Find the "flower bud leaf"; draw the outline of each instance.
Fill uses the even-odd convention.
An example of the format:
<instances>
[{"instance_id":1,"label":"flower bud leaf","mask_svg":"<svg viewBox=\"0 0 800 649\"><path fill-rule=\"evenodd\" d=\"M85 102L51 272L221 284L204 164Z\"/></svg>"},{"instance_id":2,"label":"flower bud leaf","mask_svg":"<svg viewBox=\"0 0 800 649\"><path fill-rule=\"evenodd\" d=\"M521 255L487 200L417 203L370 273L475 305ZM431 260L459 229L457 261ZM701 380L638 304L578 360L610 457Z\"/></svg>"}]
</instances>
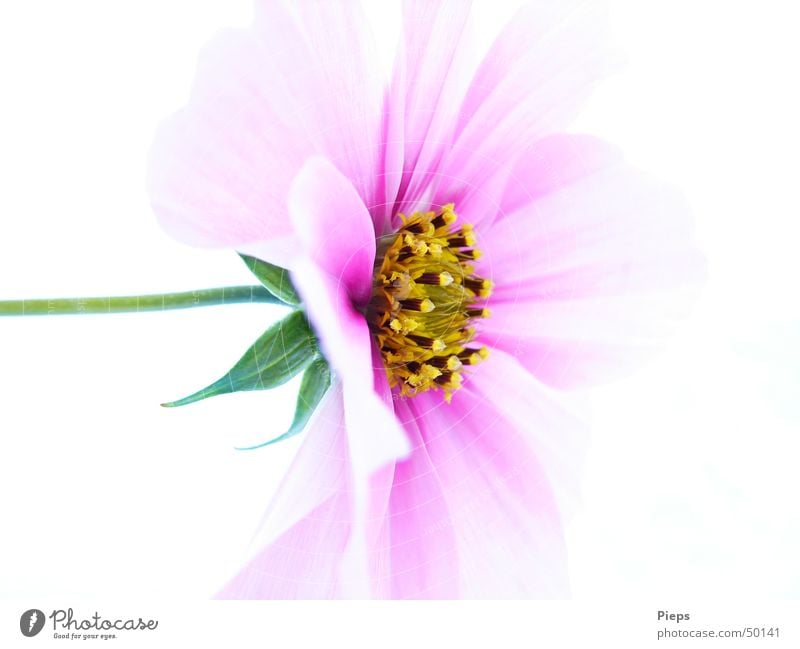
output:
<instances>
[{"instance_id":1,"label":"flower bud leaf","mask_svg":"<svg viewBox=\"0 0 800 649\"><path fill-rule=\"evenodd\" d=\"M294 311L284 319L270 327L247 351L228 373L207 387L182 399L162 404L165 408L185 405L218 395L242 391L270 389L283 384L305 369L320 354L316 339L303 312Z\"/></svg>"},{"instance_id":2,"label":"flower bud leaf","mask_svg":"<svg viewBox=\"0 0 800 649\"><path fill-rule=\"evenodd\" d=\"M240 256L250 270L263 285L263 286L284 303L293 306L297 306L302 302L294 288L287 270L251 256L245 255L240 253Z\"/></svg>"},{"instance_id":3,"label":"flower bud leaf","mask_svg":"<svg viewBox=\"0 0 800 649\"><path fill-rule=\"evenodd\" d=\"M297 398L295 414L290 428L284 433L263 443L247 447L237 447L237 450L252 450L273 444L287 439L299 433L304 429L312 414L323 398L331 385L331 373L330 368L326 361L320 357L313 361L305 371Z\"/></svg>"}]
</instances>

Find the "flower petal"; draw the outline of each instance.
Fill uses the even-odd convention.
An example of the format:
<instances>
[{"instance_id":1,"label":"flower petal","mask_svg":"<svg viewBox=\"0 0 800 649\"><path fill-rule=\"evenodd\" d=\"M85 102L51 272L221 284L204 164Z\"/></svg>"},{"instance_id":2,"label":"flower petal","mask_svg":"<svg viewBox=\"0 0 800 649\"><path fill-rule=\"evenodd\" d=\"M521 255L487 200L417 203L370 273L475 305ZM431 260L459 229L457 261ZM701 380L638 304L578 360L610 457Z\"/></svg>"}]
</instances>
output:
<instances>
[{"instance_id":1,"label":"flower petal","mask_svg":"<svg viewBox=\"0 0 800 649\"><path fill-rule=\"evenodd\" d=\"M464 0L445 0L433 3L422 0L407 0L403 4L403 32L397 56L389 98L389 120L395 124L395 133L401 133L404 145L403 171L397 196L398 206L405 211L412 211L428 187L436 178L437 165L450 143L460 101L466 90L473 67L470 60L471 48L469 25L471 2Z\"/></svg>"},{"instance_id":2,"label":"flower petal","mask_svg":"<svg viewBox=\"0 0 800 649\"><path fill-rule=\"evenodd\" d=\"M460 207L477 188L485 188L488 183L501 184L508 171L507 166L535 141L550 133L561 131L575 118L597 81L613 67L616 58L607 46L605 35L605 17L602 3L583 0L568 0L561 2L535 0L522 7L499 35L478 70L463 101L455 130L454 142L440 168L444 180L437 193L436 203L454 202Z\"/></svg>"},{"instance_id":3,"label":"flower petal","mask_svg":"<svg viewBox=\"0 0 800 649\"><path fill-rule=\"evenodd\" d=\"M324 355L344 384L344 395L351 454L359 469L368 473L407 453L408 443L386 402L391 398L388 393L376 394L372 356L373 342L364 317L354 309L341 285L307 259L301 259L293 273L293 281L305 304L312 327L319 338Z\"/></svg>"},{"instance_id":4,"label":"flower petal","mask_svg":"<svg viewBox=\"0 0 800 649\"><path fill-rule=\"evenodd\" d=\"M376 246L376 237L372 221L363 201L352 184L333 164L323 157L316 156L309 159L295 178L289 193L289 210L293 225L306 253L320 269L340 284L353 303L362 306L369 300L372 288L372 277Z\"/></svg>"},{"instance_id":5,"label":"flower petal","mask_svg":"<svg viewBox=\"0 0 800 649\"><path fill-rule=\"evenodd\" d=\"M376 239L369 213L350 182L324 158L311 158L297 176L290 191L289 211L305 252L292 271L293 282L303 300L310 321L320 341L320 345L338 380L336 397L339 408L329 426L337 426L338 458L346 448L345 469L335 475L327 492L315 491L305 499L317 508L302 507L283 537L276 538L271 526L265 527L259 554L225 592L260 596L335 597L364 597L372 595L377 583L375 572L385 568L387 562L370 554L368 549L376 543L389 492L387 483L382 498L374 483L392 472L394 460L408 452L408 442L390 407L391 397L382 364L376 363L374 345L363 315L356 310L353 299L366 289L369 298ZM315 547L314 571L302 564L309 533L327 540L328 547ZM293 467L289 482L296 476L306 481L315 469L306 463L302 468ZM287 589L276 591L264 582L265 570ZM293 484L276 502L291 502L292 490L303 490L302 484ZM298 575L310 575L308 584L298 583Z\"/></svg>"},{"instance_id":6,"label":"flower petal","mask_svg":"<svg viewBox=\"0 0 800 649\"><path fill-rule=\"evenodd\" d=\"M354 582L354 576L342 568L355 525L355 510L352 495L352 469L348 451L341 383L337 383L317 410L305 434L304 441L289 471L280 486L262 522L258 533L252 544L253 554L247 564L216 596L223 599L271 599L344 597L363 586ZM372 476L369 483L370 504L366 521L368 542L374 546L381 531L393 476L393 466L389 465ZM369 564L371 583L385 584L386 559L373 555Z\"/></svg>"},{"instance_id":7,"label":"flower petal","mask_svg":"<svg viewBox=\"0 0 800 649\"><path fill-rule=\"evenodd\" d=\"M427 392L397 404L398 412L408 426L415 425L419 428L431 469L422 464L402 482L395 480L391 503L402 497L407 502L421 499L430 471L436 478L441 496L435 489L429 499L443 498L447 514L419 516L405 521L404 538L413 538L415 543L405 548L403 597L424 597L446 586L461 598L561 597L568 593L568 584L564 545L559 513L546 476L523 434L492 403L493 395L461 390L453 398L452 404L445 404L439 393ZM431 573L429 566L444 559L450 574ZM525 423L526 428L548 423L540 417ZM397 477L413 457L396 466ZM444 547L437 547L438 538L445 538ZM526 398L534 400L540 396L534 392Z\"/></svg>"},{"instance_id":8,"label":"flower petal","mask_svg":"<svg viewBox=\"0 0 800 649\"><path fill-rule=\"evenodd\" d=\"M291 597L293 592L322 596L332 588L335 581L335 556L341 554L347 541L349 517L340 515L341 510L347 511L349 504L343 488L348 479L349 470L340 384L336 385L329 392L315 413L305 433L303 444L263 518L252 547L257 556L217 595L223 599L248 598ZM310 545L309 541L318 542L320 546Z\"/></svg>"},{"instance_id":9,"label":"flower petal","mask_svg":"<svg viewBox=\"0 0 800 649\"><path fill-rule=\"evenodd\" d=\"M356 473L356 484L369 473L407 452L408 444L386 401L391 402L385 381L380 394L376 393L373 341L364 316L355 307L366 302L370 296L375 248L375 236L371 219L362 201L348 180L327 161L321 158L311 158L298 175L290 190L289 207L292 221L304 248L304 255L296 264L291 277L303 301L326 358L342 381L350 452Z\"/></svg>"},{"instance_id":10,"label":"flower petal","mask_svg":"<svg viewBox=\"0 0 800 649\"><path fill-rule=\"evenodd\" d=\"M555 496L562 520L566 520L577 508L582 500L580 490L584 462L589 442L589 412L588 395L579 391L554 390L536 379L513 357L497 349L492 349L488 359L472 372L465 381L464 395L474 400L490 395L493 404L506 420L515 426L539 462Z\"/></svg>"},{"instance_id":11,"label":"flower petal","mask_svg":"<svg viewBox=\"0 0 800 649\"><path fill-rule=\"evenodd\" d=\"M436 392L397 402L397 415L403 422L415 448L409 457L372 475L369 485L370 498L364 540L358 552L365 553L370 596L398 598L509 597L560 597L568 591L560 513L550 485L551 478L562 488L576 462L575 449L582 448L585 439L583 423L567 406L569 399L544 388L499 351L479 369L448 406ZM257 555L220 593L221 598L306 598L350 596L361 572L345 559L356 525L341 386L336 386L313 420L305 441L266 517Z\"/></svg>"},{"instance_id":12,"label":"flower petal","mask_svg":"<svg viewBox=\"0 0 800 649\"><path fill-rule=\"evenodd\" d=\"M459 592L457 540L443 484L427 450L417 421L407 402L400 402L397 407L398 416L403 418L413 449L409 457L396 465L386 524L388 532L385 541L388 546L390 588L387 596L397 599L413 599L417 598L446 599L458 597Z\"/></svg>"},{"instance_id":13,"label":"flower petal","mask_svg":"<svg viewBox=\"0 0 800 649\"><path fill-rule=\"evenodd\" d=\"M292 278L303 300L326 357L344 384L344 395L352 453L363 451L368 454L367 469L373 470L407 451L407 443L384 399L391 403L385 380L380 396L376 395L374 344L364 317L354 306L366 304L371 295L375 249L375 235L370 215L350 182L327 160L315 156L306 163L292 185L289 200L291 218L306 254L296 265ZM385 430L371 430L370 426L385 422ZM354 445L352 436L358 436L359 442Z\"/></svg>"},{"instance_id":14,"label":"flower petal","mask_svg":"<svg viewBox=\"0 0 800 649\"><path fill-rule=\"evenodd\" d=\"M250 244L282 238L280 246L261 246L261 252L269 261L286 263L281 246L292 246L292 230L286 208L286 196L291 181L309 154L325 153L352 182L368 204L375 193L383 95L382 83L365 37L368 33L358 3L264 2L257 2L254 26L247 30L231 30L221 35L203 51L189 104L161 126L151 150L148 181L153 207L163 226L175 236L191 244L214 247L227 246L258 253Z\"/></svg>"},{"instance_id":15,"label":"flower petal","mask_svg":"<svg viewBox=\"0 0 800 649\"><path fill-rule=\"evenodd\" d=\"M372 339L362 315L356 312L330 279L307 261L301 261L293 277L296 285L307 306L309 317L327 359L344 384L344 396L350 454L360 478L365 476L408 452L408 442L386 403L390 397L388 393L380 395L375 393L371 350Z\"/></svg>"},{"instance_id":16,"label":"flower petal","mask_svg":"<svg viewBox=\"0 0 800 649\"><path fill-rule=\"evenodd\" d=\"M489 304L493 316L482 322L484 343L508 351L541 380L556 387L573 387L592 384L624 374L662 344L688 311L705 276L705 260L691 243L691 215L680 194L628 166L612 147L594 138L567 135L550 138L531 149L515 168L514 181L531 189L530 201L525 205L519 191L508 198L515 210L480 232L480 245L485 254L479 272L494 279L496 287Z\"/></svg>"}]
</instances>

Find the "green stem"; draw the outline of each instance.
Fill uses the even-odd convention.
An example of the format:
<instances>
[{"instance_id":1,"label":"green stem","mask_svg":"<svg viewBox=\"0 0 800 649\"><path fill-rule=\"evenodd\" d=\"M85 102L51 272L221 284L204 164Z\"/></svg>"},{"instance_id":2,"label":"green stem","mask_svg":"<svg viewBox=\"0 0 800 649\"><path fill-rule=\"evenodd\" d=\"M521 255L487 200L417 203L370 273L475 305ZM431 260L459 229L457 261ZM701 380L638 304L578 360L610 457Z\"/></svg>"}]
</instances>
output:
<instances>
[{"instance_id":1,"label":"green stem","mask_svg":"<svg viewBox=\"0 0 800 649\"><path fill-rule=\"evenodd\" d=\"M242 303L261 303L284 304L262 286L233 286L174 293L134 296L75 298L60 298L0 301L0 316L82 315L87 314L160 311Z\"/></svg>"}]
</instances>

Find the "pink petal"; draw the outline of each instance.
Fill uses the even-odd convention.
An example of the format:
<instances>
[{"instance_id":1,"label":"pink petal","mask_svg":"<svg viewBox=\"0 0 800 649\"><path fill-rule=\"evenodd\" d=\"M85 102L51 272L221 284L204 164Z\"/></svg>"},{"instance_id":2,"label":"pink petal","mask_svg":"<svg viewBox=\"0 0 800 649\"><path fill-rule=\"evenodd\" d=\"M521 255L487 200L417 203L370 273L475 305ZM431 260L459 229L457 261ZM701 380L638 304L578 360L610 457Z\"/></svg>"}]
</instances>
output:
<instances>
[{"instance_id":1,"label":"pink petal","mask_svg":"<svg viewBox=\"0 0 800 649\"><path fill-rule=\"evenodd\" d=\"M563 520L577 509L581 501L580 485L586 453L588 449L590 428L588 395L577 391L555 390L540 382L521 365L517 359L497 349L492 349L488 360L467 374L463 390L465 398L482 399L491 394L491 403L518 430L526 445L535 455L554 493Z\"/></svg>"},{"instance_id":2,"label":"pink petal","mask_svg":"<svg viewBox=\"0 0 800 649\"><path fill-rule=\"evenodd\" d=\"M434 203L455 202L457 210L478 187L501 184L508 171L507 166L533 143L547 134L563 130L574 119L596 83L613 65L615 58L607 48L605 37L605 18L601 3L568 0L561 2L535 0L522 7L497 38L474 78L462 105L455 131L455 140L440 168L443 180ZM496 198L491 195L483 204L490 215L496 213L490 209ZM468 215L474 222L478 216Z\"/></svg>"},{"instance_id":3,"label":"pink petal","mask_svg":"<svg viewBox=\"0 0 800 649\"><path fill-rule=\"evenodd\" d=\"M382 369L374 363L374 344L364 316L355 307L369 298L375 247L375 235L369 214L348 180L324 159L314 158L305 165L292 186L289 203L291 218L305 248L304 255L294 266L292 279L301 296L323 352L342 385L351 481L347 497L351 508L351 525L340 568L349 578L344 596L367 597L371 594L370 566L368 552L370 533L366 524L370 499L369 479L374 473L408 453L408 440L395 418L390 405L391 399Z\"/></svg>"},{"instance_id":4,"label":"pink petal","mask_svg":"<svg viewBox=\"0 0 800 649\"><path fill-rule=\"evenodd\" d=\"M409 457L396 465L386 521L387 533L384 543L388 546L390 583L389 596L398 599L430 598L441 599L457 598L459 593L459 565L456 534L453 527L445 489L429 454L414 415L407 402L400 402L397 407L398 414L403 420L414 450Z\"/></svg>"},{"instance_id":5,"label":"pink petal","mask_svg":"<svg viewBox=\"0 0 800 649\"><path fill-rule=\"evenodd\" d=\"M311 323L317 334L325 356L341 378L368 385L372 374L372 340L363 315L355 308L353 295L362 300L370 295L375 248L375 237L366 208L347 179L323 159L311 158L299 173L292 186L288 203L293 224L303 249L303 255L295 264L292 279L302 298Z\"/></svg>"},{"instance_id":6,"label":"pink petal","mask_svg":"<svg viewBox=\"0 0 800 649\"><path fill-rule=\"evenodd\" d=\"M628 166L610 146L593 138L565 135L548 139L530 150L514 169L514 182L532 191L527 205L519 188L507 200L515 210L479 233L480 248L486 253L479 271L493 278L497 286L489 302L493 316L483 322L483 342L509 352L540 379L559 388L586 385L616 377L630 370L666 340L687 313L705 273L704 259L691 243L691 214L680 194Z\"/></svg>"},{"instance_id":7,"label":"pink petal","mask_svg":"<svg viewBox=\"0 0 800 649\"><path fill-rule=\"evenodd\" d=\"M396 476L407 470L403 481L395 480L391 504L420 502L423 514L392 521L392 530L401 538L416 540L392 556L403 564L402 597L437 596L445 587L449 595L464 598L560 597L567 594L568 584L563 537L558 509L544 472L522 432L494 406L492 394L460 390L449 405L443 402L441 394L429 392L398 403L398 413L409 427L419 427L428 461L412 467L415 456L396 466ZM552 422L540 416L525 423L529 429ZM439 490L429 488L431 473L435 478ZM541 396L534 392L526 398L535 401ZM392 515L401 515L404 510L392 508Z\"/></svg>"},{"instance_id":8,"label":"pink petal","mask_svg":"<svg viewBox=\"0 0 800 649\"><path fill-rule=\"evenodd\" d=\"M559 134L545 137L526 149L516 161L506 184L497 216L501 218L531 204L536 200L563 187L579 181L583 178L624 162L621 151L615 146L591 136L570 134Z\"/></svg>"},{"instance_id":9,"label":"pink petal","mask_svg":"<svg viewBox=\"0 0 800 649\"><path fill-rule=\"evenodd\" d=\"M393 125L395 136L400 135L404 144L404 160L397 200L402 210L411 211L432 182L436 180L436 169L439 161L452 139L452 133L460 103L467 86L472 68L469 58L471 52L468 23L471 4L468 0L444 0L440 2L428 2L424 0L407 0L403 5L403 31L389 96L389 120Z\"/></svg>"},{"instance_id":10,"label":"pink petal","mask_svg":"<svg viewBox=\"0 0 800 649\"><path fill-rule=\"evenodd\" d=\"M336 281L355 305L364 306L370 297L372 289L372 278L376 246L376 237L371 217L354 186L331 162L321 157L313 157L307 161L295 179L289 192L289 209L293 225L306 253L320 269Z\"/></svg>"},{"instance_id":11,"label":"pink petal","mask_svg":"<svg viewBox=\"0 0 800 649\"><path fill-rule=\"evenodd\" d=\"M302 593L309 597L324 596L335 589L337 558L343 551L349 532L347 513L350 507L344 488L349 478L349 465L346 448L341 388L336 386L317 409L304 435L304 441L292 465L265 515L253 545L257 556L217 595L223 599L285 597L298 596Z\"/></svg>"},{"instance_id":12,"label":"pink petal","mask_svg":"<svg viewBox=\"0 0 800 649\"><path fill-rule=\"evenodd\" d=\"M383 86L365 37L368 33L357 3L258 2L254 27L243 31L229 31L221 35L203 51L189 105L162 125L152 148L149 166L149 186L153 207L163 226L173 235L194 245L246 248L247 244L282 238L281 246L292 245L292 232L285 204L290 182L309 155L323 153L353 182L362 198L371 204L376 188L375 174L380 146ZM288 262L280 247L261 246L267 260Z\"/></svg>"},{"instance_id":13,"label":"pink petal","mask_svg":"<svg viewBox=\"0 0 800 649\"><path fill-rule=\"evenodd\" d=\"M381 150L379 156L379 165L375 172L378 179L374 202L368 206L375 225L375 231L378 236L383 236L394 232L393 220L400 183L403 175L404 155L403 128L403 108L393 106L393 100L392 93L387 89L384 100L385 105L382 123Z\"/></svg>"},{"instance_id":14,"label":"pink petal","mask_svg":"<svg viewBox=\"0 0 800 649\"><path fill-rule=\"evenodd\" d=\"M359 470L370 472L407 453L408 445L405 435L396 423L387 403L391 398L388 393L378 394L375 390L372 357L373 340L363 316L354 309L340 285L306 259L301 259L293 273L293 280L305 304L310 322L319 340L323 353L333 369L343 382L351 454Z\"/></svg>"},{"instance_id":15,"label":"pink petal","mask_svg":"<svg viewBox=\"0 0 800 649\"><path fill-rule=\"evenodd\" d=\"M342 569L355 524L355 510L352 495L352 471L347 446L341 385L337 384L331 390L304 433L304 442L267 512L252 546L255 553L243 568L216 596L223 599L310 599L348 596L356 586L353 576ZM366 521L369 546L377 545L387 507L393 474L392 464L372 476L369 483L370 505ZM369 579L377 588L386 583L387 559L374 554L369 559ZM377 589L371 595L382 596Z\"/></svg>"},{"instance_id":16,"label":"pink petal","mask_svg":"<svg viewBox=\"0 0 800 649\"><path fill-rule=\"evenodd\" d=\"M304 300L315 299L317 304L308 306L308 313L325 355L334 370L341 378L344 384L344 396L350 453L357 474L356 481L365 479L367 475L408 452L408 441L396 422L386 402L388 395L375 394L372 379L372 365L364 362L371 357L371 339L366 325L358 314L336 315L346 307L341 301L324 303L326 293L336 295L334 286L325 282L325 277L306 264L298 267L296 283ZM317 287L310 289L310 283L316 283Z\"/></svg>"},{"instance_id":17,"label":"pink petal","mask_svg":"<svg viewBox=\"0 0 800 649\"><path fill-rule=\"evenodd\" d=\"M375 235L370 215L350 182L325 159L316 157L309 160L298 175L290 189L289 208L292 221L304 248L304 257L297 262L292 278L303 300L311 323L318 337L325 356L343 382L351 454L364 453L365 470L370 471L407 452L407 443L390 410L391 401L385 378L379 386L376 382L376 365L373 359L374 344L365 319L355 306L363 306L370 297L375 249Z\"/></svg>"},{"instance_id":18,"label":"pink petal","mask_svg":"<svg viewBox=\"0 0 800 649\"><path fill-rule=\"evenodd\" d=\"M575 472L585 441L584 421L575 415L566 396L546 389L501 352L495 351L447 406L436 392L397 402L397 411L415 447L408 459L385 467L370 478L364 543L360 547L369 585L363 596L400 598L507 597L554 597L566 595L568 588L559 510L553 493L573 496ZM357 522L341 388L336 385L310 425L303 445L266 516L252 561L219 593L221 598L314 598L351 596L362 572L345 559Z\"/></svg>"}]
</instances>

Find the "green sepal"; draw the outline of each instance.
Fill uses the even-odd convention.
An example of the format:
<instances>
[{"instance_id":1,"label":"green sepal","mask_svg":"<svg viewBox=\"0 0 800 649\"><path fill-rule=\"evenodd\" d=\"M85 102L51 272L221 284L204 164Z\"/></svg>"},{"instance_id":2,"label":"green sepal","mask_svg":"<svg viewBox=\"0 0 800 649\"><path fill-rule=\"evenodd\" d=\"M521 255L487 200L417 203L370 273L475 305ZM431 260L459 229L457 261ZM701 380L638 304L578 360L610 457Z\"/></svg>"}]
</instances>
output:
<instances>
[{"instance_id":1,"label":"green sepal","mask_svg":"<svg viewBox=\"0 0 800 649\"><path fill-rule=\"evenodd\" d=\"M297 399L294 417L290 428L284 433L263 443L248 447L237 447L237 450L251 450L264 447L287 439L301 432L304 428L331 385L331 373L329 365L323 358L319 357L311 363L304 373Z\"/></svg>"},{"instance_id":2,"label":"green sepal","mask_svg":"<svg viewBox=\"0 0 800 649\"><path fill-rule=\"evenodd\" d=\"M240 256L250 270L263 285L269 291L280 300L286 304L293 306L299 306L301 301L290 279L289 272L285 269L271 264L251 256L245 255L240 253Z\"/></svg>"},{"instance_id":3,"label":"green sepal","mask_svg":"<svg viewBox=\"0 0 800 649\"><path fill-rule=\"evenodd\" d=\"M247 351L227 374L209 386L187 397L174 401L160 404L165 407L173 407L185 405L218 395L236 392L269 389L274 388L288 381L302 371L320 354L316 339L303 312L295 311L268 329Z\"/></svg>"}]
</instances>

